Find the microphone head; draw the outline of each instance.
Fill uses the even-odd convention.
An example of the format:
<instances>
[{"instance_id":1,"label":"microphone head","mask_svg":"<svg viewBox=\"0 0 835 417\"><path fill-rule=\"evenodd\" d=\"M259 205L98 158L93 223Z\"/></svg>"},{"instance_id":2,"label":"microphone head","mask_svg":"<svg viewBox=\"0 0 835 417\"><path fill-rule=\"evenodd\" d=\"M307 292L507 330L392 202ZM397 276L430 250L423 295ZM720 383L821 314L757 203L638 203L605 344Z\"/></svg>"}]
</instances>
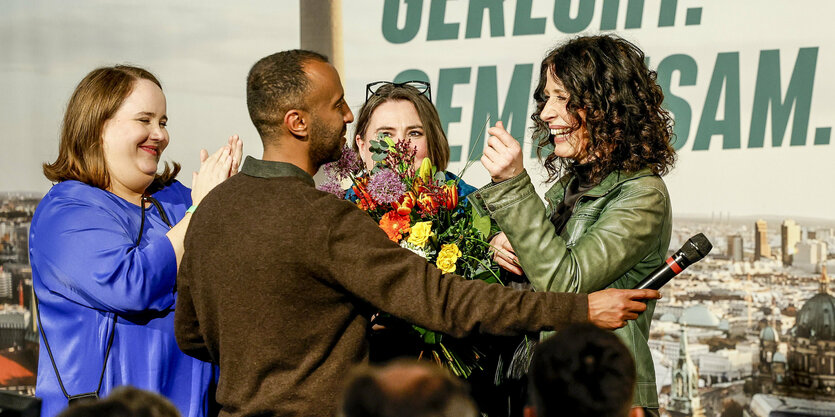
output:
<instances>
[{"instance_id":1,"label":"microphone head","mask_svg":"<svg viewBox=\"0 0 835 417\"><path fill-rule=\"evenodd\" d=\"M681 249L681 251L685 258L691 263L697 262L709 253L712 248L712 244L703 233L699 233L688 240Z\"/></svg>"}]
</instances>

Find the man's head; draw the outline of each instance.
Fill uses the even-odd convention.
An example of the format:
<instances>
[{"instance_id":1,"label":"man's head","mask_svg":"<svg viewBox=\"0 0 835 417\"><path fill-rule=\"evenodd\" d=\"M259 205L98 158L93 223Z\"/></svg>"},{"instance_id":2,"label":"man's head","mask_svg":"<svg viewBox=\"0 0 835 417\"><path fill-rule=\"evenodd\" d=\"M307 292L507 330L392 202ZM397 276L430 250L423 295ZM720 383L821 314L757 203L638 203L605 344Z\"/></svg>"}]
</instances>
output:
<instances>
[{"instance_id":1,"label":"man's head","mask_svg":"<svg viewBox=\"0 0 835 417\"><path fill-rule=\"evenodd\" d=\"M528 377L531 405L525 410L526 417L544 417L568 415L579 417L593 416L604 417L622 417L629 416L636 379L635 364L630 353L622 342L613 333L589 324L580 324L568 327L553 337L539 344L534 352ZM643 412L639 407L634 412Z\"/></svg>"},{"instance_id":2,"label":"man's head","mask_svg":"<svg viewBox=\"0 0 835 417\"><path fill-rule=\"evenodd\" d=\"M130 386L121 386L113 390L106 398L90 401L86 401L71 405L59 414L59 417L181 417L180 413L170 400L157 393L140 389Z\"/></svg>"},{"instance_id":3,"label":"man's head","mask_svg":"<svg viewBox=\"0 0 835 417\"><path fill-rule=\"evenodd\" d=\"M341 417L474 417L479 414L464 384L444 370L436 366L412 362L393 363L381 368L367 367L359 369L349 380L343 395L340 412Z\"/></svg>"},{"instance_id":4,"label":"man's head","mask_svg":"<svg viewBox=\"0 0 835 417\"><path fill-rule=\"evenodd\" d=\"M302 151L306 153L311 163L316 167L339 158L345 141L346 125L353 121L353 115L344 99L344 93L338 73L327 61L326 57L314 52L301 50L291 50L277 53L259 60L250 70L247 81L247 104L251 119L259 133L265 148L280 146L283 152Z\"/></svg>"}]
</instances>

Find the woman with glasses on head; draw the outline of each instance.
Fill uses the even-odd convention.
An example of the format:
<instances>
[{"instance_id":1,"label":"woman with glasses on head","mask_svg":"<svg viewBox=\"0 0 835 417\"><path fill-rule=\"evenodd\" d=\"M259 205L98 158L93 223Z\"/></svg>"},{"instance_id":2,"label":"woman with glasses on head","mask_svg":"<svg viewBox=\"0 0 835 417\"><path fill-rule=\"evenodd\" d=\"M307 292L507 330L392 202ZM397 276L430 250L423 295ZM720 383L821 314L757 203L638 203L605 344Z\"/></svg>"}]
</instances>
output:
<instances>
[{"instance_id":1,"label":"woman with glasses on head","mask_svg":"<svg viewBox=\"0 0 835 417\"><path fill-rule=\"evenodd\" d=\"M158 172L159 159L169 143L166 102L159 80L145 69L127 66L97 68L82 79L71 96L64 117L57 161L43 166L45 177L56 183L39 203L30 226L30 257L42 340L38 365L37 395L42 398L42 414L52 417L76 400L99 398L119 385L131 385L167 396L185 417L197 417L209 414L210 389L216 376L212 365L187 356L176 345L173 326L177 269L184 250L184 237L193 211L208 192L236 171L243 148L237 135L211 156L202 150L200 170L193 175L191 191L174 179L180 165Z\"/></svg>"},{"instance_id":2,"label":"woman with glasses on head","mask_svg":"<svg viewBox=\"0 0 835 417\"><path fill-rule=\"evenodd\" d=\"M421 81L411 81L403 83L394 83L381 81L368 84L366 90L366 101L359 111L356 121L354 146L370 171L374 165L370 146L381 135L390 137L394 140L407 139L416 150L415 169L419 167L423 158L428 158L437 169L444 172L448 180L457 180L459 198L476 190L455 175L447 171L450 149L435 106L431 102L431 91L428 83ZM507 416L508 397L513 397L514 405L518 401L520 410L524 403L523 392L518 386L519 382L500 375L501 384L495 384L497 370L503 374L514 350L522 339L518 337L483 337L479 338L479 345L486 357L480 363L484 369L474 371L468 380L481 411L492 417ZM388 322L385 329L371 334L370 357L371 362L384 363L398 357L417 357L421 351L412 343L411 326L403 322ZM348 199L354 197L353 190L348 190ZM517 284L524 279L515 276Z\"/></svg>"},{"instance_id":3,"label":"woman with glasses on head","mask_svg":"<svg viewBox=\"0 0 835 417\"><path fill-rule=\"evenodd\" d=\"M446 171L449 162L450 150L446 135L443 130L437 110L431 102L431 89L428 83L421 81L410 81L402 83L394 83L383 81L367 84L365 102L359 111L356 120L354 149L356 149L370 171L374 165L370 148L373 141L377 140L380 135L391 137L395 141L402 139L408 140L416 150L415 165L416 170L424 158L428 158L439 171L444 171L448 179L457 180L459 196L465 196L476 189L465 183L455 175Z\"/></svg>"},{"instance_id":4,"label":"woman with glasses on head","mask_svg":"<svg viewBox=\"0 0 835 417\"><path fill-rule=\"evenodd\" d=\"M656 73L647 68L642 50L615 35L577 37L550 51L541 64L540 79L533 95L537 106L531 117L535 124L533 137L552 181L557 181L546 194L547 208L539 198L523 165L521 148L500 123L488 130L490 136L481 161L492 177L492 182L474 194L477 205L485 209L504 231L493 242L512 256L497 255L497 261L508 268L520 265L536 291L592 292L607 288L632 288L665 260L671 236L671 209L668 191L661 177L671 169L676 158L671 144L672 122L668 112L662 108L663 92L656 82ZM648 345L649 331L655 302L650 300L647 311L614 332L628 345L636 361L637 384L633 404L656 416L658 407L654 368Z\"/></svg>"}]
</instances>

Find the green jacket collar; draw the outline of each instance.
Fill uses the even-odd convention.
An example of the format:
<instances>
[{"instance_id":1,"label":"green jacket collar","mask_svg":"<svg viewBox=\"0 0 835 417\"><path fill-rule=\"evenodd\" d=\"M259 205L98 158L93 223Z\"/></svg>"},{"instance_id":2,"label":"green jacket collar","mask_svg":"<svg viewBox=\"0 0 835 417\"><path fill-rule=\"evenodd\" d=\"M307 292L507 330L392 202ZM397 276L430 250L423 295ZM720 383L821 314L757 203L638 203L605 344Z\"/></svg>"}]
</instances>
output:
<instances>
[{"instance_id":1,"label":"green jacket collar","mask_svg":"<svg viewBox=\"0 0 835 417\"><path fill-rule=\"evenodd\" d=\"M654 175L649 167L633 172L620 171L620 170L612 172L597 185L584 194L584 196L596 198L601 197L607 194L612 190L627 181L642 177ZM562 187L552 187L546 194L546 199L552 202L562 198L569 183L573 179L573 175L567 175L558 180Z\"/></svg>"},{"instance_id":2,"label":"green jacket collar","mask_svg":"<svg viewBox=\"0 0 835 417\"><path fill-rule=\"evenodd\" d=\"M247 155L240 173L255 177L264 178L291 177L296 177L302 179L310 185L315 186L314 178L305 171L298 167L292 164L283 162L260 160Z\"/></svg>"}]
</instances>

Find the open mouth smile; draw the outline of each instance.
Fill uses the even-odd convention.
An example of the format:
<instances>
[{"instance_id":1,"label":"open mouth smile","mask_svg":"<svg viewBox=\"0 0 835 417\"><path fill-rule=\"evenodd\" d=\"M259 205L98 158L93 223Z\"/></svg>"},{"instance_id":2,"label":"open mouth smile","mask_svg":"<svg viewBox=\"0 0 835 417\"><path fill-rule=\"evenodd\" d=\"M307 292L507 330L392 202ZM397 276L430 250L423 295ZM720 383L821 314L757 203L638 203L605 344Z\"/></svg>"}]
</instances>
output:
<instances>
[{"instance_id":1,"label":"open mouth smile","mask_svg":"<svg viewBox=\"0 0 835 417\"><path fill-rule=\"evenodd\" d=\"M139 146L139 148L155 156L158 156L159 154L159 149L155 147L151 146Z\"/></svg>"},{"instance_id":2,"label":"open mouth smile","mask_svg":"<svg viewBox=\"0 0 835 417\"><path fill-rule=\"evenodd\" d=\"M561 127L559 128L550 128L550 134L553 136L563 136L568 134L572 131L570 127Z\"/></svg>"}]
</instances>

